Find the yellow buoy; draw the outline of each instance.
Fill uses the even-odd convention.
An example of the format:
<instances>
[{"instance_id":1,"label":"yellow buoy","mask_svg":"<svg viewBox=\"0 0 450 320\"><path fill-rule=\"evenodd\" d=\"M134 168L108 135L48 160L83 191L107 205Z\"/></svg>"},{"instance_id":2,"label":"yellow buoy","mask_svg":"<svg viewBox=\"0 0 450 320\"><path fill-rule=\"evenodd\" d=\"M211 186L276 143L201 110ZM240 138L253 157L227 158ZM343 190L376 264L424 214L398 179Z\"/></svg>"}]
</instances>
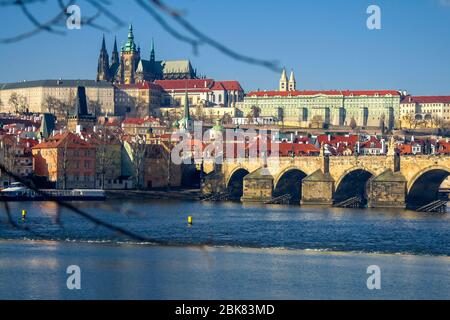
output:
<instances>
[{"instance_id":1,"label":"yellow buoy","mask_svg":"<svg viewBox=\"0 0 450 320\"><path fill-rule=\"evenodd\" d=\"M24 208L22 211L22 220L25 220L26 218L27 212Z\"/></svg>"},{"instance_id":2,"label":"yellow buoy","mask_svg":"<svg viewBox=\"0 0 450 320\"><path fill-rule=\"evenodd\" d=\"M192 225L193 221L193 220L192 216L188 216L188 224L191 225Z\"/></svg>"}]
</instances>

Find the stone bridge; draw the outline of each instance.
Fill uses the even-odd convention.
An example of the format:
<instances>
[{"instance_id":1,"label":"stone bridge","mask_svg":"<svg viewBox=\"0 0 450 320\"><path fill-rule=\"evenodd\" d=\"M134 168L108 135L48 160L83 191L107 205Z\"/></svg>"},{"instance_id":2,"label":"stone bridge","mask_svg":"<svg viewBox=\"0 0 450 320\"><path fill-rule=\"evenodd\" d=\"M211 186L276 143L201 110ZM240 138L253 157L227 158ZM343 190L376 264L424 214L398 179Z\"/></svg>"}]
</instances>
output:
<instances>
[{"instance_id":1,"label":"stone bridge","mask_svg":"<svg viewBox=\"0 0 450 320\"><path fill-rule=\"evenodd\" d=\"M228 160L219 165L209 162L203 164L203 170L207 174L202 184L202 190L205 195L228 193L234 198L244 201L252 201L265 202L282 195L290 194L293 201L304 204L324 204L331 205L358 195L370 207L393 207L402 208L407 207L416 208L437 199L439 187L450 173L450 155L429 155L411 156L385 155L380 156L321 156L287 157L260 159L238 159Z\"/></svg>"}]
</instances>

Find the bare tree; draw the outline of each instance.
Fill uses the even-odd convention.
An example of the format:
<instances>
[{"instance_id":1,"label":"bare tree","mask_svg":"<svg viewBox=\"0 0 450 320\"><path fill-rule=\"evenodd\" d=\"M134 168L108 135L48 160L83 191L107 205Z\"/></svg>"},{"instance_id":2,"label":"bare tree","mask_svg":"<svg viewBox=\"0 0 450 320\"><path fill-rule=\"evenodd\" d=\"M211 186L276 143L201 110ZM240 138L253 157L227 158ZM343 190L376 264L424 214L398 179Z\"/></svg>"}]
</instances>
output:
<instances>
[{"instance_id":1,"label":"bare tree","mask_svg":"<svg viewBox=\"0 0 450 320\"><path fill-rule=\"evenodd\" d=\"M100 188L104 189L106 184L105 185L106 178L112 179L117 177L114 176L114 169L115 161L120 158L120 148L118 152L114 149L116 141L118 146L118 141L116 135L112 132L108 132L107 128L105 123L105 125L96 146L96 171L97 175L100 179Z\"/></svg>"},{"instance_id":2,"label":"bare tree","mask_svg":"<svg viewBox=\"0 0 450 320\"><path fill-rule=\"evenodd\" d=\"M0 160L1 162L8 171L15 172L15 165L16 159L14 149L14 147L6 142L4 138L5 137L1 137L0 146ZM8 182L11 183L11 176L8 176Z\"/></svg>"},{"instance_id":3,"label":"bare tree","mask_svg":"<svg viewBox=\"0 0 450 320\"><path fill-rule=\"evenodd\" d=\"M103 115L102 107L99 101L97 100L90 100L88 97L87 101L89 108L89 112L93 115L98 116Z\"/></svg>"},{"instance_id":4,"label":"bare tree","mask_svg":"<svg viewBox=\"0 0 450 320\"><path fill-rule=\"evenodd\" d=\"M197 104L195 107L195 119L199 121L204 121L205 119L204 109L202 105L201 104Z\"/></svg>"},{"instance_id":5,"label":"bare tree","mask_svg":"<svg viewBox=\"0 0 450 320\"><path fill-rule=\"evenodd\" d=\"M445 129L444 128L444 122L442 117L435 115L431 117L430 123L431 121L431 127L441 130Z\"/></svg>"},{"instance_id":6,"label":"bare tree","mask_svg":"<svg viewBox=\"0 0 450 320\"><path fill-rule=\"evenodd\" d=\"M144 172L145 163L147 147L146 141L145 137L135 136L135 139L129 143L130 147L132 161L133 173L134 182L137 189L142 189L143 187L142 183L142 179Z\"/></svg>"},{"instance_id":7,"label":"bare tree","mask_svg":"<svg viewBox=\"0 0 450 320\"><path fill-rule=\"evenodd\" d=\"M19 103L19 96L16 92L12 92L10 96L8 101L9 105L13 107L15 113L18 113L20 101Z\"/></svg>"},{"instance_id":8,"label":"bare tree","mask_svg":"<svg viewBox=\"0 0 450 320\"><path fill-rule=\"evenodd\" d=\"M357 126L357 125L356 121L354 117L352 117L350 121L350 124L349 125L352 130L354 130Z\"/></svg>"},{"instance_id":9,"label":"bare tree","mask_svg":"<svg viewBox=\"0 0 450 320\"><path fill-rule=\"evenodd\" d=\"M44 99L44 110L47 112L52 114L56 116L61 116L66 114L67 108L67 104L62 102L61 100L50 95L46 95Z\"/></svg>"},{"instance_id":10,"label":"bare tree","mask_svg":"<svg viewBox=\"0 0 450 320\"><path fill-rule=\"evenodd\" d=\"M417 119L415 114L413 113L408 113L401 118L404 120L402 121L407 123L408 129L413 130L414 130L420 125L422 121Z\"/></svg>"},{"instance_id":11,"label":"bare tree","mask_svg":"<svg viewBox=\"0 0 450 320\"><path fill-rule=\"evenodd\" d=\"M63 190L67 189L68 173L70 166L70 158L68 152L69 137L66 137L62 148L57 150L56 155L57 157L58 173L61 172L61 176L62 177L58 176L58 181L61 181Z\"/></svg>"},{"instance_id":12,"label":"bare tree","mask_svg":"<svg viewBox=\"0 0 450 320\"><path fill-rule=\"evenodd\" d=\"M382 134L386 131L385 120L385 114L383 114L380 116L379 127L379 128Z\"/></svg>"}]
</instances>

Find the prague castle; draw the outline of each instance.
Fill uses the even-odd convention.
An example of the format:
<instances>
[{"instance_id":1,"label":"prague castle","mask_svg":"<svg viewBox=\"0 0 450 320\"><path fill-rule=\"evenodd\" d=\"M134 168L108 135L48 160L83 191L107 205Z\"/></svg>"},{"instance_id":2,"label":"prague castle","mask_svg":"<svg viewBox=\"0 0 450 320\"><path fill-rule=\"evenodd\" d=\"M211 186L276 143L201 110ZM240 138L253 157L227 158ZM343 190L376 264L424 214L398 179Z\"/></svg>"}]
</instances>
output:
<instances>
[{"instance_id":1,"label":"prague castle","mask_svg":"<svg viewBox=\"0 0 450 320\"><path fill-rule=\"evenodd\" d=\"M344 126L373 127L391 129L396 125L395 120L399 120L401 93L395 90L366 90L362 91L354 90L297 90L297 84L293 70L288 80L285 68L283 69L279 84L279 89L275 91L257 91L249 92L243 101L236 104L236 116L243 118L258 118L265 123L278 123L288 126L321 128L326 127L340 127Z\"/></svg>"},{"instance_id":2,"label":"prague castle","mask_svg":"<svg viewBox=\"0 0 450 320\"><path fill-rule=\"evenodd\" d=\"M102 80L112 82L116 84L132 84L141 83L147 81L151 82L157 80L169 80L192 79L196 79L197 75L189 60L178 60L156 61L154 42L152 40L151 50L149 60L146 60L141 57L141 48L135 44L134 39L133 28L131 24L129 28L127 42L121 47L120 56L117 47L117 40L115 40L111 58L110 61L104 37L102 43L99 58L97 72L97 81Z\"/></svg>"}]
</instances>

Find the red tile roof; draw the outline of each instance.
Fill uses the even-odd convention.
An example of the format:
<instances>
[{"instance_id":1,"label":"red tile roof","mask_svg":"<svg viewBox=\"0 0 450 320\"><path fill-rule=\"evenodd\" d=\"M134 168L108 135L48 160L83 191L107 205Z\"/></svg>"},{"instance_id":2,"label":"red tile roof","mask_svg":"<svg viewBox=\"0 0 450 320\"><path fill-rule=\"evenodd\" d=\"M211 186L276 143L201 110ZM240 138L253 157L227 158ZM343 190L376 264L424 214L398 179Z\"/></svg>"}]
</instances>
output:
<instances>
[{"instance_id":1,"label":"red tile roof","mask_svg":"<svg viewBox=\"0 0 450 320\"><path fill-rule=\"evenodd\" d=\"M317 148L312 144L286 143L280 143L279 146L279 150L280 156L289 156L291 152L296 154L294 155L305 154L309 154L320 153L320 149Z\"/></svg>"},{"instance_id":2,"label":"red tile roof","mask_svg":"<svg viewBox=\"0 0 450 320\"><path fill-rule=\"evenodd\" d=\"M341 135L332 136L329 140L329 136L324 134L325 135L319 135L317 138L318 143L321 144L323 143L331 145L335 145L339 143L351 145L356 143L359 139L360 138L356 135L343 136Z\"/></svg>"},{"instance_id":3,"label":"red tile roof","mask_svg":"<svg viewBox=\"0 0 450 320\"><path fill-rule=\"evenodd\" d=\"M333 90L310 90L306 91L254 91L247 94L249 96L263 97L267 95L269 97L282 96L304 96L325 95L348 96L374 96L377 94L380 96L392 95L393 96L400 96L400 92L393 90L379 90L353 91L345 90L347 91Z\"/></svg>"},{"instance_id":4,"label":"red tile roof","mask_svg":"<svg viewBox=\"0 0 450 320\"><path fill-rule=\"evenodd\" d=\"M371 136L369 140L362 143L361 142L360 149L368 148L372 148L381 149L382 146L380 141L376 138Z\"/></svg>"},{"instance_id":5,"label":"red tile roof","mask_svg":"<svg viewBox=\"0 0 450 320\"><path fill-rule=\"evenodd\" d=\"M225 87L221 84L223 83L218 82L214 82L214 84L211 88L211 90L219 90L224 91L225 89Z\"/></svg>"},{"instance_id":6,"label":"red tile roof","mask_svg":"<svg viewBox=\"0 0 450 320\"><path fill-rule=\"evenodd\" d=\"M157 89L161 90L163 88L157 84L148 82L142 82L144 83L130 84L122 84L116 85L117 88L122 89Z\"/></svg>"},{"instance_id":7,"label":"red tile roof","mask_svg":"<svg viewBox=\"0 0 450 320\"><path fill-rule=\"evenodd\" d=\"M187 80L156 80L155 83L161 86L164 90L169 91L173 90L176 91L180 91L184 90L200 92L206 92L212 90L238 90L243 91L242 87L238 81L215 81L212 79L189 79Z\"/></svg>"},{"instance_id":8,"label":"red tile roof","mask_svg":"<svg viewBox=\"0 0 450 320\"><path fill-rule=\"evenodd\" d=\"M208 89L213 85L214 81L215 80L209 79L190 79L186 80L156 80L155 82L156 84L161 86L163 89L168 90L173 90L198 89L203 89L207 88Z\"/></svg>"},{"instance_id":9,"label":"red tile roof","mask_svg":"<svg viewBox=\"0 0 450 320\"><path fill-rule=\"evenodd\" d=\"M446 140L440 140L439 143L437 151L437 153L442 154L450 154L450 142Z\"/></svg>"},{"instance_id":10,"label":"red tile roof","mask_svg":"<svg viewBox=\"0 0 450 320\"><path fill-rule=\"evenodd\" d=\"M152 117L149 117L145 118L127 118L121 123L124 125L142 125L146 123L150 123L159 122L158 119Z\"/></svg>"},{"instance_id":11,"label":"red tile roof","mask_svg":"<svg viewBox=\"0 0 450 320\"><path fill-rule=\"evenodd\" d=\"M408 96L403 99L402 99L401 103L450 103L450 96Z\"/></svg>"},{"instance_id":12,"label":"red tile roof","mask_svg":"<svg viewBox=\"0 0 450 320\"><path fill-rule=\"evenodd\" d=\"M72 148L85 149L94 148L92 145L85 141L75 134L70 132L67 132L62 134L58 134L54 136L49 137L46 141L39 143L31 149L42 149L53 148L66 147L66 140L67 142L67 148Z\"/></svg>"},{"instance_id":13,"label":"red tile roof","mask_svg":"<svg viewBox=\"0 0 450 320\"><path fill-rule=\"evenodd\" d=\"M237 81L220 81L221 85L227 90L244 91L239 82Z\"/></svg>"}]
</instances>

